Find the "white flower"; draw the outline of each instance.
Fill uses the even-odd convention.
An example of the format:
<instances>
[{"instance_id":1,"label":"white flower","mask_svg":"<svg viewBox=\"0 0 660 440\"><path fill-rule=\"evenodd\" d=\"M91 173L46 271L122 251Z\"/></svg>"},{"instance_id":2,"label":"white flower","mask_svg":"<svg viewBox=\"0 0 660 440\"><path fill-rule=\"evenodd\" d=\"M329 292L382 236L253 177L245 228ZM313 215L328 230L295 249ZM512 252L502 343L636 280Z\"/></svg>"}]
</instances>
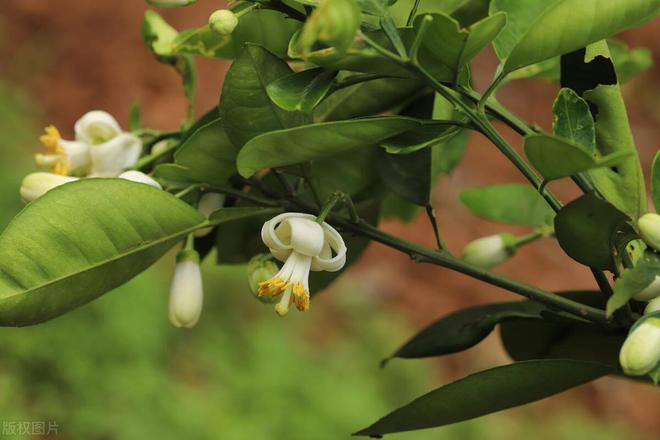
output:
<instances>
[{"instance_id":1,"label":"white flower","mask_svg":"<svg viewBox=\"0 0 660 440\"><path fill-rule=\"evenodd\" d=\"M105 142L94 144L90 146L90 155L92 164L89 176L96 177L116 177L124 171L135 166L142 152L142 143L138 137L130 133L119 133Z\"/></svg>"},{"instance_id":2,"label":"white flower","mask_svg":"<svg viewBox=\"0 0 660 440\"><path fill-rule=\"evenodd\" d=\"M56 187L64 184L78 180L77 178L52 173L36 172L28 175L23 179L20 191L20 195L25 202L30 202L35 200L47 192Z\"/></svg>"},{"instance_id":3,"label":"white flower","mask_svg":"<svg viewBox=\"0 0 660 440\"><path fill-rule=\"evenodd\" d=\"M96 145L104 143L114 138L123 132L121 128L113 116L106 112L98 110L94 110L88 112L84 115L75 123L74 128L76 140L92 145Z\"/></svg>"},{"instance_id":4,"label":"white flower","mask_svg":"<svg viewBox=\"0 0 660 440\"><path fill-rule=\"evenodd\" d=\"M629 375L638 376L645 375L654 369L660 361L660 318L654 317L650 317L636 327L627 337L620 351L620 363L625 373Z\"/></svg>"},{"instance_id":5,"label":"white flower","mask_svg":"<svg viewBox=\"0 0 660 440\"><path fill-rule=\"evenodd\" d=\"M226 9L217 10L210 15L208 23L211 29L221 35L230 35L234 30L238 24L239 21L237 16L230 10Z\"/></svg>"},{"instance_id":6,"label":"white flower","mask_svg":"<svg viewBox=\"0 0 660 440\"><path fill-rule=\"evenodd\" d=\"M86 174L91 164L91 159L88 144L84 142L63 140L57 128L51 125L45 128L45 134L40 137L40 140L47 152L46 154L36 154L36 160L37 166L43 168L48 168L51 172L61 175L68 175L73 173L80 174Z\"/></svg>"},{"instance_id":7,"label":"white flower","mask_svg":"<svg viewBox=\"0 0 660 440\"><path fill-rule=\"evenodd\" d=\"M158 189L163 189L159 182L144 173L139 171L131 170L123 173L118 176L120 178L131 181L148 185Z\"/></svg>"},{"instance_id":8,"label":"white flower","mask_svg":"<svg viewBox=\"0 0 660 440\"><path fill-rule=\"evenodd\" d=\"M653 213L647 213L638 219L638 229L643 240L650 246L656 250L660 250L660 215Z\"/></svg>"},{"instance_id":9,"label":"white flower","mask_svg":"<svg viewBox=\"0 0 660 440\"><path fill-rule=\"evenodd\" d=\"M172 324L177 327L193 327L198 321L201 314L203 303L203 288L201 272L199 261L199 255L193 250L185 250L180 252L177 258L177 263L171 285L169 308L169 318Z\"/></svg>"},{"instance_id":10,"label":"white flower","mask_svg":"<svg viewBox=\"0 0 660 440\"><path fill-rule=\"evenodd\" d=\"M660 276L656 275L652 282L646 287L637 294L633 296L633 299L640 301L649 301L655 298L660 295Z\"/></svg>"},{"instance_id":11,"label":"white flower","mask_svg":"<svg viewBox=\"0 0 660 440\"><path fill-rule=\"evenodd\" d=\"M264 224L261 233L262 239L275 258L285 263L277 274L267 281L260 283L258 295L262 297L277 297L281 295L281 299L274 309L281 317L288 312L289 305L292 301L300 311L308 310L310 303L310 296L308 280L310 270L336 272L344 266L346 259L346 246L340 234L327 223L320 224L315 221L316 217L312 215L300 213L285 213L275 217Z\"/></svg>"},{"instance_id":12,"label":"white flower","mask_svg":"<svg viewBox=\"0 0 660 440\"><path fill-rule=\"evenodd\" d=\"M508 236L504 233L480 238L473 241L466 245L463 251L463 260L470 264L474 265L481 268L488 269L507 260L514 252L514 248L508 245Z\"/></svg>"},{"instance_id":13,"label":"white flower","mask_svg":"<svg viewBox=\"0 0 660 440\"><path fill-rule=\"evenodd\" d=\"M204 193L201 197L198 203L198 210L205 218L209 218L212 213L223 207L225 201L225 197L223 194L213 193ZM194 232L195 237L203 237L209 234L213 230L213 226L212 227L200 229Z\"/></svg>"},{"instance_id":14,"label":"white flower","mask_svg":"<svg viewBox=\"0 0 660 440\"><path fill-rule=\"evenodd\" d=\"M193 4L197 2L197 0L146 0L151 5L157 7L165 8L180 7L187 6Z\"/></svg>"}]
</instances>

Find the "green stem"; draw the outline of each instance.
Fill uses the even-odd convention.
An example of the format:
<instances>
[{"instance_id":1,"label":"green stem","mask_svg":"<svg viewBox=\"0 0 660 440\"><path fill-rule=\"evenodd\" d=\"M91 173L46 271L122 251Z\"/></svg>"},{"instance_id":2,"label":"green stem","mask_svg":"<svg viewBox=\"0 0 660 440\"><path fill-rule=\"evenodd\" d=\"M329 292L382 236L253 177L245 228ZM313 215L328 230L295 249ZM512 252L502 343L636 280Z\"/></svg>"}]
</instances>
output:
<instances>
[{"instance_id":1,"label":"green stem","mask_svg":"<svg viewBox=\"0 0 660 440\"><path fill-rule=\"evenodd\" d=\"M415 0L415 1L407 19L406 25L407 27L411 27L413 23L414 19L417 14L418 8L421 0Z\"/></svg>"},{"instance_id":2,"label":"green stem","mask_svg":"<svg viewBox=\"0 0 660 440\"><path fill-rule=\"evenodd\" d=\"M416 34L410 49L410 58L414 63L418 64L418 53L424 38L429 26L433 20L433 17L429 15L425 15L423 19L419 29Z\"/></svg>"},{"instance_id":3,"label":"green stem","mask_svg":"<svg viewBox=\"0 0 660 440\"><path fill-rule=\"evenodd\" d=\"M195 191L204 187L205 187L205 184L194 184L180 191L175 194L175 197L181 199L194 191Z\"/></svg>"},{"instance_id":4,"label":"green stem","mask_svg":"<svg viewBox=\"0 0 660 440\"><path fill-rule=\"evenodd\" d=\"M477 111L480 113L485 115L485 107L487 102L490 97L497 89L500 84L505 78L506 74L500 71L500 67L498 67L498 71L495 78L484 93L479 100L477 104Z\"/></svg>"},{"instance_id":5,"label":"green stem","mask_svg":"<svg viewBox=\"0 0 660 440\"><path fill-rule=\"evenodd\" d=\"M339 194L335 193L330 197L328 201L323 207L316 219L316 222L320 224L324 223L325 219L330 213L336 204L340 201L341 197Z\"/></svg>"},{"instance_id":6,"label":"green stem","mask_svg":"<svg viewBox=\"0 0 660 440\"><path fill-rule=\"evenodd\" d=\"M339 90L348 87L365 82L371 81L379 79L392 78L398 78L390 75L376 74L359 74L355 75L352 75L338 82L333 85L333 91Z\"/></svg>"},{"instance_id":7,"label":"green stem","mask_svg":"<svg viewBox=\"0 0 660 440\"><path fill-rule=\"evenodd\" d=\"M380 20L381 28L392 44L400 57L404 59L408 59L408 57L405 46L395 25L391 17L385 17Z\"/></svg>"},{"instance_id":8,"label":"green stem","mask_svg":"<svg viewBox=\"0 0 660 440\"><path fill-rule=\"evenodd\" d=\"M362 32L358 33L362 39L370 46L382 55L395 61L402 64L405 64L409 61L406 59L401 57L393 52L389 50L377 43L372 39Z\"/></svg>"},{"instance_id":9,"label":"green stem","mask_svg":"<svg viewBox=\"0 0 660 440\"><path fill-rule=\"evenodd\" d=\"M435 213L434 209L431 204L427 204L425 207L427 215L431 224L433 228L434 233L438 250L442 251L443 250L448 251L448 247L442 238Z\"/></svg>"},{"instance_id":10,"label":"green stem","mask_svg":"<svg viewBox=\"0 0 660 440\"><path fill-rule=\"evenodd\" d=\"M143 171L156 162L160 159L169 155L175 151L180 145L178 142L174 143L156 154L150 154L143 157L139 160L135 166L135 169L138 170ZM155 144L163 140L180 136L180 132L173 132L171 133L165 133L157 137L153 140L146 144L146 148L150 150Z\"/></svg>"}]
</instances>

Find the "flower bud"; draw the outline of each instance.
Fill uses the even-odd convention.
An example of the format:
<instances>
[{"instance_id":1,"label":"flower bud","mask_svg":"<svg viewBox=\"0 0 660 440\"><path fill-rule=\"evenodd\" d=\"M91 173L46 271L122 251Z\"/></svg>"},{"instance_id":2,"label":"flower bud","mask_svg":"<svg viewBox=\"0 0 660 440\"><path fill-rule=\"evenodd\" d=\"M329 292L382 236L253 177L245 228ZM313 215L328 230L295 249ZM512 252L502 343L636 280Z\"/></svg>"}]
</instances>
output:
<instances>
[{"instance_id":1,"label":"flower bud","mask_svg":"<svg viewBox=\"0 0 660 440\"><path fill-rule=\"evenodd\" d=\"M148 3L153 6L163 8L168 8L188 6L197 2L197 0L147 0L147 4Z\"/></svg>"},{"instance_id":2,"label":"flower bud","mask_svg":"<svg viewBox=\"0 0 660 440\"><path fill-rule=\"evenodd\" d=\"M64 184L78 180L77 178L50 173L42 172L38 172L30 174L24 178L20 190L20 195L25 202L30 202L35 200L47 192L56 187Z\"/></svg>"},{"instance_id":3,"label":"flower bud","mask_svg":"<svg viewBox=\"0 0 660 440\"><path fill-rule=\"evenodd\" d=\"M651 283L637 294L633 296L633 299L640 301L649 301L659 296L660 294L660 276L656 276Z\"/></svg>"},{"instance_id":4,"label":"flower bud","mask_svg":"<svg viewBox=\"0 0 660 440\"><path fill-rule=\"evenodd\" d=\"M199 254L193 250L184 250L179 253L177 257L177 263L171 285L169 308L169 317L172 324L176 327L193 327L198 321L201 314L203 303L203 288L201 272L199 260Z\"/></svg>"},{"instance_id":5,"label":"flower bud","mask_svg":"<svg viewBox=\"0 0 660 440\"><path fill-rule=\"evenodd\" d=\"M634 328L627 337L620 351L620 363L625 373L629 375L638 376L645 375L654 369L660 361L660 317L650 317Z\"/></svg>"},{"instance_id":6,"label":"flower bud","mask_svg":"<svg viewBox=\"0 0 660 440\"><path fill-rule=\"evenodd\" d=\"M316 50L315 44L319 42L328 47L335 47L338 53L343 53L353 44L361 19L361 12L355 0L321 0L318 6L307 20L301 32L298 43L303 54Z\"/></svg>"},{"instance_id":7,"label":"flower bud","mask_svg":"<svg viewBox=\"0 0 660 440\"><path fill-rule=\"evenodd\" d=\"M230 35L234 30L238 24L239 21L237 16L230 10L226 9L217 10L210 15L208 23L211 29L215 32L221 35Z\"/></svg>"},{"instance_id":8,"label":"flower bud","mask_svg":"<svg viewBox=\"0 0 660 440\"><path fill-rule=\"evenodd\" d=\"M200 197L198 204L198 210L204 217L208 219L212 213L223 207L225 199L225 197L223 194L213 193L205 193ZM200 229L194 232L195 237L203 237L209 234L213 229L213 227L206 228Z\"/></svg>"},{"instance_id":9,"label":"flower bud","mask_svg":"<svg viewBox=\"0 0 660 440\"><path fill-rule=\"evenodd\" d=\"M153 187L157 189L163 189L159 182L142 172L133 170L130 170L123 173L118 176L119 178L131 181L148 185Z\"/></svg>"},{"instance_id":10,"label":"flower bud","mask_svg":"<svg viewBox=\"0 0 660 440\"><path fill-rule=\"evenodd\" d=\"M480 238L473 241L466 245L463 251L463 260L470 264L481 268L488 269L503 262L515 253L515 247L509 244L515 239L509 234L499 234Z\"/></svg>"},{"instance_id":11,"label":"flower bud","mask_svg":"<svg viewBox=\"0 0 660 440\"><path fill-rule=\"evenodd\" d=\"M259 296L259 289L261 284L273 278L278 273L280 269L269 254L258 254L252 258L248 264L248 281L250 289L254 296L260 301L266 303L273 303L278 301L278 298L271 296Z\"/></svg>"},{"instance_id":12,"label":"flower bud","mask_svg":"<svg viewBox=\"0 0 660 440\"><path fill-rule=\"evenodd\" d=\"M638 228L641 236L645 243L656 250L660 250L660 215L653 213L648 213L639 218L638 223Z\"/></svg>"},{"instance_id":13,"label":"flower bud","mask_svg":"<svg viewBox=\"0 0 660 440\"><path fill-rule=\"evenodd\" d=\"M659 296L648 302L647 306L645 307L644 314L647 315L655 312L660 311L660 296Z\"/></svg>"}]
</instances>

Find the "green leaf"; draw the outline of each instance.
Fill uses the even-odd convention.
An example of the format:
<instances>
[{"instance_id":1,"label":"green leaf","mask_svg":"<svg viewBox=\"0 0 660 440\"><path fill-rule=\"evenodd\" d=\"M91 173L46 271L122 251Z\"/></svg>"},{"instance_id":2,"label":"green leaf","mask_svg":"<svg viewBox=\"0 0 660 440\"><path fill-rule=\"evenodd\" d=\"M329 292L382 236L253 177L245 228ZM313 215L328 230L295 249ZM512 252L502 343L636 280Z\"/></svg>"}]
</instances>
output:
<instances>
[{"instance_id":1,"label":"green leaf","mask_svg":"<svg viewBox=\"0 0 660 440\"><path fill-rule=\"evenodd\" d=\"M420 358L444 355L463 351L477 344L487 337L499 323L514 318L541 318L540 312L547 308L539 303L528 301L517 301L481 305L463 309L443 317L429 325L408 341L387 359L383 363L393 358Z\"/></svg>"},{"instance_id":2,"label":"green leaf","mask_svg":"<svg viewBox=\"0 0 660 440\"><path fill-rule=\"evenodd\" d=\"M614 167L623 163L632 154L628 151L620 151L601 157L596 153L585 148L585 147L568 142L558 137L541 134L533 134L526 137L524 141L524 150L528 159L541 174L545 180L553 180L578 174L587 171L599 168Z\"/></svg>"},{"instance_id":3,"label":"green leaf","mask_svg":"<svg viewBox=\"0 0 660 440\"><path fill-rule=\"evenodd\" d=\"M462 27L457 20L446 14L439 14L430 14L433 19L428 26L422 43L427 50L432 60L441 62L456 72L460 70L490 43L502 29L506 21L506 13L496 13L473 24L467 29ZM419 16L415 21L415 31L419 32L424 16Z\"/></svg>"},{"instance_id":4,"label":"green leaf","mask_svg":"<svg viewBox=\"0 0 660 440\"><path fill-rule=\"evenodd\" d=\"M511 364L479 372L434 390L387 415L369 427L358 432L354 435L377 436L391 433L442 426L470 419L539 400L594 380L612 372L611 368L600 364L569 360L552 359L554 360L535 360Z\"/></svg>"},{"instance_id":5,"label":"green leaf","mask_svg":"<svg viewBox=\"0 0 660 440\"><path fill-rule=\"evenodd\" d=\"M374 182L376 176L376 172L374 164L376 160L377 147L346 151L324 158L311 161L309 174L311 178L311 182L322 201L327 200L336 190L349 195L354 196Z\"/></svg>"},{"instance_id":6,"label":"green leaf","mask_svg":"<svg viewBox=\"0 0 660 440\"><path fill-rule=\"evenodd\" d=\"M141 110L140 105L138 100L134 100L131 105L129 112L129 130L133 131L141 129Z\"/></svg>"},{"instance_id":7,"label":"green leaf","mask_svg":"<svg viewBox=\"0 0 660 440\"><path fill-rule=\"evenodd\" d=\"M522 67L550 58L570 52L638 25L655 17L660 9L660 0L555 0L550 2L546 0L528 0L523 3L517 0L494 0L491 5L491 13L502 11L507 12L507 25L495 42L496 51L504 66L504 72L510 72Z\"/></svg>"},{"instance_id":8,"label":"green leaf","mask_svg":"<svg viewBox=\"0 0 660 440\"><path fill-rule=\"evenodd\" d=\"M606 309L608 316L626 304L634 296L639 293L651 284L654 280L656 276L660 276L660 256L652 251L646 251L641 258L638 259L634 267L626 269L621 276L615 281L614 288L614 294L608 300Z\"/></svg>"},{"instance_id":9,"label":"green leaf","mask_svg":"<svg viewBox=\"0 0 660 440\"><path fill-rule=\"evenodd\" d=\"M314 109L325 97L331 89L334 79L337 74L337 71L327 71L321 68L317 68L293 73L271 83L267 87L267 93L271 100L281 108L288 111L294 111L298 110L307 113L311 113Z\"/></svg>"},{"instance_id":10,"label":"green leaf","mask_svg":"<svg viewBox=\"0 0 660 440\"><path fill-rule=\"evenodd\" d=\"M390 4L395 3L396 0L356 0L362 12L380 17L388 16L389 12L388 8Z\"/></svg>"},{"instance_id":11,"label":"green leaf","mask_svg":"<svg viewBox=\"0 0 660 440\"><path fill-rule=\"evenodd\" d=\"M22 326L35 324L54 318L78 307L123 284L147 268L189 233L198 228L205 221L197 211L166 192L149 186L120 179L86 179L58 187L27 206L12 222L0 236L0 326Z\"/></svg>"},{"instance_id":12,"label":"green leaf","mask_svg":"<svg viewBox=\"0 0 660 440\"><path fill-rule=\"evenodd\" d=\"M438 123L427 124L385 140L380 144L389 154L408 154L449 141L459 132L460 128L452 123L442 123L438 121Z\"/></svg>"},{"instance_id":13,"label":"green leaf","mask_svg":"<svg viewBox=\"0 0 660 440\"><path fill-rule=\"evenodd\" d=\"M470 135L469 130L462 130L450 139L442 144L431 147L432 155L432 176L434 181L441 176L450 174L459 164L463 158Z\"/></svg>"},{"instance_id":14,"label":"green leaf","mask_svg":"<svg viewBox=\"0 0 660 440\"><path fill-rule=\"evenodd\" d=\"M182 145L175 154L175 163L188 169L189 175L196 181L218 186L224 185L231 175L236 174L236 157L239 151L231 142L226 135L221 118L214 121L201 127L189 138Z\"/></svg>"},{"instance_id":15,"label":"green leaf","mask_svg":"<svg viewBox=\"0 0 660 440\"><path fill-rule=\"evenodd\" d=\"M284 14L278 11L267 9L256 9L240 17L239 23L231 35L222 35L214 31L208 25L200 28L181 32L172 43L172 52L179 54L198 55L211 58L227 58L232 59L238 56L246 43L258 44L280 57L286 57L289 41L293 34L303 26L301 22L289 18Z\"/></svg>"},{"instance_id":16,"label":"green leaf","mask_svg":"<svg viewBox=\"0 0 660 440\"><path fill-rule=\"evenodd\" d=\"M420 207L408 201L393 193L389 193L383 198L382 213L383 219L395 219L405 223L409 223L415 220L419 214L420 210Z\"/></svg>"},{"instance_id":17,"label":"green leaf","mask_svg":"<svg viewBox=\"0 0 660 440\"><path fill-rule=\"evenodd\" d=\"M245 177L249 177L262 168L278 167L302 163L315 159L319 159L350 150L373 146L387 138L414 128L421 124L413 118L399 117L375 117L361 119L313 124L309 125L266 133L253 139L245 145L239 154L237 161L239 173Z\"/></svg>"},{"instance_id":18,"label":"green leaf","mask_svg":"<svg viewBox=\"0 0 660 440\"><path fill-rule=\"evenodd\" d=\"M154 169L154 177L164 186L169 189L181 189L189 186L193 184L199 183L197 179L189 169L180 165L169 163L157 165Z\"/></svg>"},{"instance_id":19,"label":"green leaf","mask_svg":"<svg viewBox=\"0 0 660 440\"><path fill-rule=\"evenodd\" d=\"M462 192L460 196L461 202L476 215L483 218L494 222L536 227L551 225L555 214L551 208L539 193L529 185L515 184L499 184L497 185L468 189Z\"/></svg>"},{"instance_id":20,"label":"green leaf","mask_svg":"<svg viewBox=\"0 0 660 440\"><path fill-rule=\"evenodd\" d=\"M267 85L279 79L292 73L286 62L259 46L248 44L232 64L225 78L219 108L219 112L228 137L236 147L241 147L251 139L262 133L303 124L307 118L301 113L284 111L271 101L266 92Z\"/></svg>"},{"instance_id":21,"label":"green leaf","mask_svg":"<svg viewBox=\"0 0 660 440\"><path fill-rule=\"evenodd\" d=\"M422 87L421 82L409 79L387 78L364 82L338 90L329 95L314 111L314 120L318 122L348 119L359 117L377 115L393 108L411 96L415 96Z\"/></svg>"},{"instance_id":22,"label":"green leaf","mask_svg":"<svg viewBox=\"0 0 660 440\"><path fill-rule=\"evenodd\" d=\"M615 167L610 168L606 167L589 171L588 175L596 188L608 201L635 220L646 212L646 190L640 162L629 124L625 106L612 64L607 43L602 41L577 52L562 57L562 86L572 88L586 100L595 116L596 126L596 143L598 152L602 158L610 155L627 153L630 155Z\"/></svg>"},{"instance_id":23,"label":"green leaf","mask_svg":"<svg viewBox=\"0 0 660 440\"><path fill-rule=\"evenodd\" d=\"M173 43L179 32L171 26L157 13L151 10L147 10L144 17L142 31L145 44L155 55L162 57L171 57L173 54Z\"/></svg>"},{"instance_id":24,"label":"green leaf","mask_svg":"<svg viewBox=\"0 0 660 440\"><path fill-rule=\"evenodd\" d=\"M553 105L553 133L557 136L569 141L570 143L584 147L588 151L595 151L595 124L588 105L585 101L572 90L564 87L560 91Z\"/></svg>"},{"instance_id":25,"label":"green leaf","mask_svg":"<svg viewBox=\"0 0 660 440\"><path fill-rule=\"evenodd\" d=\"M614 270L617 266L614 256L615 250L621 247L621 241L637 238L628 223L630 219L623 213L607 202L591 194L587 194L563 207L555 218L555 233L561 247L573 259L588 266L599 269Z\"/></svg>"},{"instance_id":26,"label":"green leaf","mask_svg":"<svg viewBox=\"0 0 660 440\"><path fill-rule=\"evenodd\" d=\"M657 212L660 212L660 152L657 152L654 158L651 169L651 189L654 205Z\"/></svg>"},{"instance_id":27,"label":"green leaf","mask_svg":"<svg viewBox=\"0 0 660 440\"><path fill-rule=\"evenodd\" d=\"M212 213L209 218L209 222L214 225L225 223L238 220L242 220L250 217L267 215L274 216L282 212L281 208L246 207L230 207L228 208L222 208Z\"/></svg>"},{"instance_id":28,"label":"green leaf","mask_svg":"<svg viewBox=\"0 0 660 440\"><path fill-rule=\"evenodd\" d=\"M389 154L383 150L379 150L377 157L377 168L384 185L390 190L401 197L413 203L424 207L430 203L431 188L432 178L431 173L432 169L432 154L431 149L427 148L410 154L402 155Z\"/></svg>"}]
</instances>

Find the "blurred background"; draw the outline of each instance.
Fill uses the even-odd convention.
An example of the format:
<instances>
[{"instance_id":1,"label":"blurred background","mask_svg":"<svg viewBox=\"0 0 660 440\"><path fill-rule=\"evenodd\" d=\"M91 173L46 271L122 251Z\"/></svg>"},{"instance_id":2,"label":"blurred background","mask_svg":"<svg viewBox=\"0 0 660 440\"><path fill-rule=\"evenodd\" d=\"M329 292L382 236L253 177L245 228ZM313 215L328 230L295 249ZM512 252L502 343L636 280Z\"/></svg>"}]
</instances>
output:
<instances>
[{"instance_id":1,"label":"blurred background","mask_svg":"<svg viewBox=\"0 0 660 440\"><path fill-rule=\"evenodd\" d=\"M175 330L167 320L168 283L174 263L172 255L128 285L67 316L30 329L0 329L0 422L55 421L61 439L342 439L418 395L471 372L508 362L496 334L468 352L435 360L392 362L382 371L378 362L417 330L442 315L469 305L512 298L511 294L439 268L414 264L405 256L375 244L348 274L317 298L308 314L292 313L283 320L250 296L243 268L205 266L206 304L201 324L191 330ZM32 160L42 128L51 123L59 127L65 138L72 137L73 122L91 108L113 113L125 127L132 100L140 101L144 125L162 130L175 128L186 112L177 74L156 62L142 44L141 21L146 5L142 0L88 1L0 0L0 229L21 209L18 190L22 176L33 169ZM660 392L652 387L618 379L604 379L542 402L441 429L391 436L412 439L652 439L660 437ZM434 202L448 245L457 252L471 239L501 231L520 232L474 219L457 201L457 195L466 187L521 180L516 171L482 137L472 137L465 162L435 189ZM532 243L498 271L549 290L595 287L588 271L568 259L553 241ZM656 66L624 86L625 96L645 171L658 148L660 129L660 69ZM550 108L558 88L537 79L509 83L497 97L524 118L549 129L551 121ZM228 63L199 59L199 112L215 106ZM204 0L192 7L158 12L179 29L203 25L212 11L223 6L222 1ZM660 65L660 19L620 36L632 47L648 47ZM433 234L424 217L409 225L385 222L384 229L433 247ZM496 63L491 50L476 59L475 81L482 89L492 76ZM552 187L567 201L576 194L570 185ZM35 438L4 433L1 438ZM519 138L507 132L511 141L519 144Z\"/></svg>"}]
</instances>

